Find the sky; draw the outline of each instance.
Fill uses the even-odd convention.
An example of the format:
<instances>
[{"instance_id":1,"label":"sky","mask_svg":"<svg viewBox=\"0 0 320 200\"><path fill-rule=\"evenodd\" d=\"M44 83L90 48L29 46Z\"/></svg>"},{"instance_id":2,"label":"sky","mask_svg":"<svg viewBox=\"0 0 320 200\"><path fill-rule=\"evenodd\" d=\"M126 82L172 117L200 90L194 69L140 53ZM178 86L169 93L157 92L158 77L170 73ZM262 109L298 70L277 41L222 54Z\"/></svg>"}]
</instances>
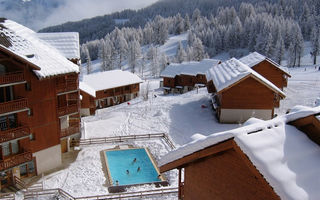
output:
<instances>
[{"instance_id":1,"label":"sky","mask_svg":"<svg viewBox=\"0 0 320 200\"><path fill-rule=\"evenodd\" d=\"M113 12L120 11L126 9L137 9L145 7L157 1L158 0L67 0L65 5L59 8L46 19L45 24L50 25L60 24L64 22L71 21L75 21L86 18L89 18L101 15L109 14Z\"/></svg>"},{"instance_id":2,"label":"sky","mask_svg":"<svg viewBox=\"0 0 320 200\"><path fill-rule=\"evenodd\" d=\"M36 31L42 28L50 26L55 25L61 24L70 21L77 21L82 19L94 17L112 13L117 11L121 11L125 9L138 9L149 6L159 0L56 0L60 5L55 9L50 9L51 14L41 8L43 7L31 6L31 10L25 8L21 10L21 4L15 3L19 1L19 0L9 3L12 0L0 0L0 6L2 5L9 5L9 9L3 6L2 8L0 7L0 16L8 18L18 22ZM34 0L20 0L26 2ZM49 4L53 2L45 2ZM3 2L6 4L1 4Z\"/></svg>"}]
</instances>

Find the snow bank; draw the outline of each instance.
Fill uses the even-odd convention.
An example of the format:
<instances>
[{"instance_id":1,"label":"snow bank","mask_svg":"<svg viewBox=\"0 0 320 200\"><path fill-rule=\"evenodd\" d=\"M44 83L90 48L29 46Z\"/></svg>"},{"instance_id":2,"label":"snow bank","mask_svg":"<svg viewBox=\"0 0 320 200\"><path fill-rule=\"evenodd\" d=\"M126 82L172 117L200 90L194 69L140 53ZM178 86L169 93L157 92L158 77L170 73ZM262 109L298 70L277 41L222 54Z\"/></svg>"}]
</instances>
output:
<instances>
[{"instance_id":1,"label":"snow bank","mask_svg":"<svg viewBox=\"0 0 320 200\"><path fill-rule=\"evenodd\" d=\"M292 113L267 121L251 123L258 120L251 119L250 125L228 131L213 134L206 137L198 136L193 137L195 140L173 151L161 158L160 165L161 166L223 141L233 138L240 147L248 156L252 162L275 190L281 199L317 199L320 195L320 191L317 187L320 183L320 172L318 167L320 164L320 147L314 143L303 133L298 130L294 127L286 124L287 122L311 115L320 113L320 107L312 108L299 106L292 109Z\"/></svg>"}]
</instances>

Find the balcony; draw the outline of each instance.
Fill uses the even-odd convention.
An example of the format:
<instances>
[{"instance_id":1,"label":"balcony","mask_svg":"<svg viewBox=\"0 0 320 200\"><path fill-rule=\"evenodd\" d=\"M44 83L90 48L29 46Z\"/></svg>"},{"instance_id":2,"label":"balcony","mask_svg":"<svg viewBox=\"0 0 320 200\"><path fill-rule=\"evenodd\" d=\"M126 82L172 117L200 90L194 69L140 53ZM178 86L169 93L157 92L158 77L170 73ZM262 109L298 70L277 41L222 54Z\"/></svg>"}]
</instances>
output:
<instances>
[{"instance_id":1,"label":"balcony","mask_svg":"<svg viewBox=\"0 0 320 200\"><path fill-rule=\"evenodd\" d=\"M28 102L26 98L20 98L22 99L18 99L6 102L0 103L0 115L6 113L8 113L16 111L26 111L28 108Z\"/></svg>"},{"instance_id":2,"label":"balcony","mask_svg":"<svg viewBox=\"0 0 320 200\"><path fill-rule=\"evenodd\" d=\"M29 136L30 134L29 127L27 126L22 126L15 128L6 130L4 131L0 131L0 143L1 143L16 139Z\"/></svg>"},{"instance_id":3,"label":"balcony","mask_svg":"<svg viewBox=\"0 0 320 200\"><path fill-rule=\"evenodd\" d=\"M58 107L57 110L58 117L64 116L70 114L79 112L79 108L78 104L74 104L70 105L61 107Z\"/></svg>"},{"instance_id":4,"label":"balcony","mask_svg":"<svg viewBox=\"0 0 320 200\"><path fill-rule=\"evenodd\" d=\"M18 154L10 157L1 161L0 162L0 171L11 168L17 166L26 162L32 161L32 153L30 152L23 152L25 153Z\"/></svg>"},{"instance_id":5,"label":"balcony","mask_svg":"<svg viewBox=\"0 0 320 200\"><path fill-rule=\"evenodd\" d=\"M0 75L0 85L10 84L19 83L23 83L25 82L24 73L22 72L11 72L7 73Z\"/></svg>"},{"instance_id":6,"label":"balcony","mask_svg":"<svg viewBox=\"0 0 320 200\"><path fill-rule=\"evenodd\" d=\"M73 79L67 79L66 81L61 83L61 82L56 84L56 88L57 94L62 93L64 93L70 91L74 91L78 89L78 85L77 80Z\"/></svg>"},{"instance_id":7,"label":"balcony","mask_svg":"<svg viewBox=\"0 0 320 200\"><path fill-rule=\"evenodd\" d=\"M80 132L80 128L78 124L78 126L74 125L72 126L71 126L65 129L62 129L60 132L60 138L61 138L72 135L73 134L79 133Z\"/></svg>"}]
</instances>

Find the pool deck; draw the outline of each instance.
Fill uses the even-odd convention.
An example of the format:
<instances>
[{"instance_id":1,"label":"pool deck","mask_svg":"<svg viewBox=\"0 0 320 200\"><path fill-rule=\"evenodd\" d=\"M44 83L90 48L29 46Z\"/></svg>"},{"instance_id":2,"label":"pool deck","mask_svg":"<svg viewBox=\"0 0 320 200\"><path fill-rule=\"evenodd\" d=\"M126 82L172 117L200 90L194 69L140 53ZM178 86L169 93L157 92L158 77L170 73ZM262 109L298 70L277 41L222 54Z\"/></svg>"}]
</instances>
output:
<instances>
[{"instance_id":1,"label":"pool deck","mask_svg":"<svg viewBox=\"0 0 320 200\"><path fill-rule=\"evenodd\" d=\"M124 148L120 148L124 146L118 146L112 149L107 149L100 152L103 154L105 165L102 165L105 170L104 171L106 172L107 180L108 191L111 193L122 192L124 192L126 188L133 186L135 186L147 184L155 184L157 188L158 187L163 186L167 186L169 185L167 181L166 181L164 177L160 172L152 155L148 149L149 148L144 148L134 147L131 145L126 145L126 147ZM126 185L114 185L112 179L110 170L108 166L108 160L106 154L107 151L115 151L128 150L130 149L145 149L146 153L148 156L161 181L152 182L148 183L142 183Z\"/></svg>"}]
</instances>

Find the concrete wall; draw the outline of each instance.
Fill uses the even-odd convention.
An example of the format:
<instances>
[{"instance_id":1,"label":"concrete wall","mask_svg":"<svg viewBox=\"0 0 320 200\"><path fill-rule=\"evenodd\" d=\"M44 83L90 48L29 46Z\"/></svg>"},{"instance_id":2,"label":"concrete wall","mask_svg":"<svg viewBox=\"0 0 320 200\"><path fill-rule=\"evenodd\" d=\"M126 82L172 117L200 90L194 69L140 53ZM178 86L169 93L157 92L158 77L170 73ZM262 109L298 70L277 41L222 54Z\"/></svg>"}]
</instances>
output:
<instances>
[{"instance_id":1,"label":"concrete wall","mask_svg":"<svg viewBox=\"0 0 320 200\"><path fill-rule=\"evenodd\" d=\"M60 144L55 146L33 153L33 156L36 157L37 173L37 174L41 174L42 173L60 166L62 164L61 155L61 146Z\"/></svg>"},{"instance_id":2,"label":"concrete wall","mask_svg":"<svg viewBox=\"0 0 320 200\"><path fill-rule=\"evenodd\" d=\"M272 118L272 110L262 109L221 109L220 118L220 122L223 123L242 123L249 119L249 118L254 117L259 119L268 120Z\"/></svg>"},{"instance_id":3,"label":"concrete wall","mask_svg":"<svg viewBox=\"0 0 320 200\"><path fill-rule=\"evenodd\" d=\"M80 111L81 116L90 116L90 109L88 108L81 108Z\"/></svg>"}]
</instances>

